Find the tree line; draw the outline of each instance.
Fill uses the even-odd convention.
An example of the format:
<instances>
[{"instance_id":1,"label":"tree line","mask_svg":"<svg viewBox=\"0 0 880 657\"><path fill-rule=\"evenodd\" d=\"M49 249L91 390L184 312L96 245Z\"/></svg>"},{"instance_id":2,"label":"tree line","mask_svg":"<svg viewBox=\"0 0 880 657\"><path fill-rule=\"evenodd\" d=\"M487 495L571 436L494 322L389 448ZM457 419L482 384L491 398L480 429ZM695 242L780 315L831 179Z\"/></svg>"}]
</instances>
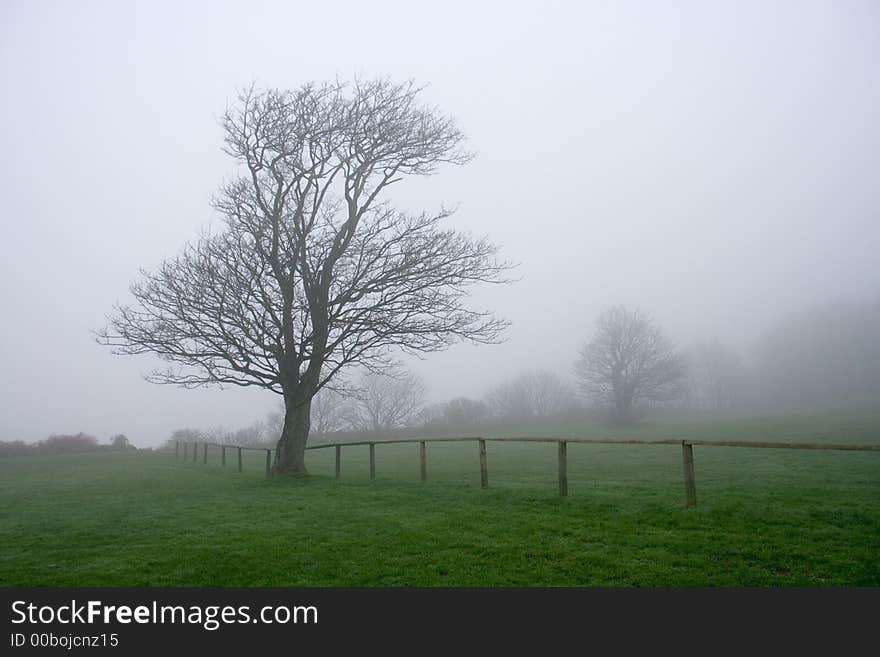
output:
<instances>
[{"instance_id":1,"label":"tree line","mask_svg":"<svg viewBox=\"0 0 880 657\"><path fill-rule=\"evenodd\" d=\"M757 412L799 404L821 406L880 397L880 299L873 302L835 302L816 306L781 319L757 340L750 358L716 339L703 340L686 349L679 349L647 314L620 306L609 308L598 317L594 333L574 358L569 376L548 370L528 370L489 388L478 398L459 396L440 403L428 403L428 386L419 376L399 369L391 375L366 372L346 389L324 389L313 398L311 424L316 440L343 440L360 436L461 431L556 421L605 420L617 423L631 422L648 409L663 408L717 412ZM175 438L269 447L277 440L282 422L280 411L250 426L237 430L181 431Z\"/></svg>"},{"instance_id":2,"label":"tree line","mask_svg":"<svg viewBox=\"0 0 880 657\"><path fill-rule=\"evenodd\" d=\"M110 438L108 444L101 444L96 436L81 432L76 434L53 434L43 440L33 443L26 443L20 440L10 441L0 441L0 456L32 455L41 454L66 454L109 449L126 450L136 448L124 434L117 434Z\"/></svg>"},{"instance_id":3,"label":"tree line","mask_svg":"<svg viewBox=\"0 0 880 657\"><path fill-rule=\"evenodd\" d=\"M837 301L814 306L780 319L758 338L750 354L744 354L716 339L705 339L687 348L679 348L650 316L639 310L615 305L598 316L592 336L584 344L568 373L539 370L526 371L492 387L479 398L457 397L441 403L424 404L426 385L410 374L402 388L414 392L407 399L409 410L391 416L373 415L373 423L358 422L348 409L359 402L336 393L315 402L321 407L321 426L330 431L375 431L413 427L474 427L556 419L603 418L620 424L634 420L640 410L662 408L722 412L757 412L807 406L820 408L849 403L868 403L880 397L880 298L873 301ZM383 393L393 395L394 379L373 376L367 397L374 408L381 409Z\"/></svg>"}]
</instances>

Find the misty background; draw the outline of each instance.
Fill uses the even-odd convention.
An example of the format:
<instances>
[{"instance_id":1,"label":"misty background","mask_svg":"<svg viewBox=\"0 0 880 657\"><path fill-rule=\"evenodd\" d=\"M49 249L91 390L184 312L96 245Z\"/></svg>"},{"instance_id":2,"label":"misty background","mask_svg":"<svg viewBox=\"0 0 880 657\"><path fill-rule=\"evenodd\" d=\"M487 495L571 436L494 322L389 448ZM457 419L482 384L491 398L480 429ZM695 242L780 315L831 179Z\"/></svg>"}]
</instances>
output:
<instances>
[{"instance_id":1,"label":"misty background","mask_svg":"<svg viewBox=\"0 0 880 657\"><path fill-rule=\"evenodd\" d=\"M223 152L219 117L243 85L295 88L308 81L381 75L428 84L421 97L457 119L477 157L471 163L397 186L390 198L411 211L457 205L451 224L499 243L502 257L519 263L515 285L479 289L473 302L513 321L504 345L461 346L405 364L425 382L429 401L475 397L527 370L544 369L570 379L578 351L591 336L597 314L614 303L647 311L682 350L713 339L738 352L748 364L772 362L776 344L806 343L800 353L816 354L803 334L817 316L838 318L839 330L827 329L828 345L853 346L844 320L880 308L880 69L880 6L872 2L643 2L452 4L416 7L409 3L288 3L6 2L0 5L0 137L3 232L0 340L0 440L38 440L54 433L88 432L103 440L122 432L137 446L159 445L179 427L243 426L276 409L279 398L261 389L189 390L147 384L140 375L161 364L155 357L115 357L92 337L143 267L152 269L218 220L209 198L235 169ZM811 381L830 364L820 357L798 360L800 381ZM878 344L868 329L867 349Z\"/></svg>"}]
</instances>

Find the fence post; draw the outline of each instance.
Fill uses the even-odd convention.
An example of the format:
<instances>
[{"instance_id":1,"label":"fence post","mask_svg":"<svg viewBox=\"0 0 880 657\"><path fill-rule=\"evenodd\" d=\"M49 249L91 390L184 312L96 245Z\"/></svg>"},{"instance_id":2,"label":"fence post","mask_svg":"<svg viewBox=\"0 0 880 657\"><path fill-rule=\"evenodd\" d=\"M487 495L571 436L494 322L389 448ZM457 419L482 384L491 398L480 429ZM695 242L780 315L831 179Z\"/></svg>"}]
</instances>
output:
<instances>
[{"instance_id":1,"label":"fence post","mask_svg":"<svg viewBox=\"0 0 880 657\"><path fill-rule=\"evenodd\" d=\"M422 483L426 482L427 477L426 456L426 442L421 440L420 445L420 478Z\"/></svg>"},{"instance_id":2,"label":"fence post","mask_svg":"<svg viewBox=\"0 0 880 657\"><path fill-rule=\"evenodd\" d=\"M479 441L479 450L480 472L481 488L485 489L488 488L487 452L486 451L486 441L482 437Z\"/></svg>"},{"instance_id":3,"label":"fence post","mask_svg":"<svg viewBox=\"0 0 880 657\"><path fill-rule=\"evenodd\" d=\"M184 440L184 461L185 463L188 459L188 442Z\"/></svg>"},{"instance_id":4,"label":"fence post","mask_svg":"<svg viewBox=\"0 0 880 657\"><path fill-rule=\"evenodd\" d=\"M226 447L225 445L221 445L221 464L224 468L226 465Z\"/></svg>"},{"instance_id":5,"label":"fence post","mask_svg":"<svg viewBox=\"0 0 880 657\"><path fill-rule=\"evenodd\" d=\"M176 439L175 444L175 460L179 462L179 453L180 441Z\"/></svg>"},{"instance_id":6,"label":"fence post","mask_svg":"<svg viewBox=\"0 0 880 657\"><path fill-rule=\"evenodd\" d=\"M198 441L194 441L193 454L193 462L197 462L198 452Z\"/></svg>"},{"instance_id":7,"label":"fence post","mask_svg":"<svg viewBox=\"0 0 880 657\"><path fill-rule=\"evenodd\" d=\"M242 449L240 446L237 448L238 468L238 472L241 473L243 469L242 468Z\"/></svg>"},{"instance_id":8,"label":"fence post","mask_svg":"<svg viewBox=\"0 0 880 657\"><path fill-rule=\"evenodd\" d=\"M696 508L696 497L695 478L692 445L682 440L683 460L683 464L686 498L686 508Z\"/></svg>"},{"instance_id":9,"label":"fence post","mask_svg":"<svg viewBox=\"0 0 880 657\"><path fill-rule=\"evenodd\" d=\"M265 471L266 477L271 477L271 458L272 450L267 448L266 453L266 467Z\"/></svg>"},{"instance_id":10,"label":"fence post","mask_svg":"<svg viewBox=\"0 0 880 657\"><path fill-rule=\"evenodd\" d=\"M566 497L568 493L567 468L567 443L564 441L559 441L558 446L558 459L559 463L558 468L558 474L559 496Z\"/></svg>"},{"instance_id":11,"label":"fence post","mask_svg":"<svg viewBox=\"0 0 880 657\"><path fill-rule=\"evenodd\" d=\"M369 445L369 451L370 473L370 479L375 481L375 444L371 442Z\"/></svg>"},{"instance_id":12,"label":"fence post","mask_svg":"<svg viewBox=\"0 0 880 657\"><path fill-rule=\"evenodd\" d=\"M206 441L203 445L203 463L207 465L208 444Z\"/></svg>"},{"instance_id":13,"label":"fence post","mask_svg":"<svg viewBox=\"0 0 880 657\"><path fill-rule=\"evenodd\" d=\"M341 445L335 445L335 477L337 480L340 479L341 473Z\"/></svg>"}]
</instances>

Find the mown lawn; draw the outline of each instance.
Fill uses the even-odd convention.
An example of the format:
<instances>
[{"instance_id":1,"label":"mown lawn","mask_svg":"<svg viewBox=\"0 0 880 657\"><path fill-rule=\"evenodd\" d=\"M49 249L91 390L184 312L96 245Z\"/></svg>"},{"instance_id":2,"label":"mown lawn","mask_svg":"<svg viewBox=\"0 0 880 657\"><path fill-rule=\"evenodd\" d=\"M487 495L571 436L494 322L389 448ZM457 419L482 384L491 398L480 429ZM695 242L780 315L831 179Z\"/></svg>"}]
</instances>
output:
<instances>
[{"instance_id":1,"label":"mown lawn","mask_svg":"<svg viewBox=\"0 0 880 657\"><path fill-rule=\"evenodd\" d=\"M428 444L428 483L420 483L417 445L377 446L377 481L369 481L366 446L343 448L342 480L333 479L333 449L309 451L311 477L299 479L263 477L264 455L249 453L243 474L219 466L219 454L209 452L209 464L175 462L173 452L106 452L61 456L17 457L0 459L0 586L880 586L880 453L695 447L698 509L685 511L680 448L673 446L615 446L569 445L569 498L556 495L556 445L488 444L490 489L481 491L476 444ZM818 416L811 422L804 419L668 421L624 432L650 438L662 437L880 442L880 424L873 418ZM587 427L554 427L518 432L536 435L591 435Z\"/></svg>"}]
</instances>

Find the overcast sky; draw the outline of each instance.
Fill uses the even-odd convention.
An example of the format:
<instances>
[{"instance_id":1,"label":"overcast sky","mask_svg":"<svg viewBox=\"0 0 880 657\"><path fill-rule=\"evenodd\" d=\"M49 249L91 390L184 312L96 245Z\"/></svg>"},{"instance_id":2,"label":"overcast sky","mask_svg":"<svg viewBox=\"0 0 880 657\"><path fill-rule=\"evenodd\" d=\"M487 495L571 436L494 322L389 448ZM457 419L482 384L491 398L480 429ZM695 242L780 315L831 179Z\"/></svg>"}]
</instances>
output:
<instances>
[{"instance_id":1,"label":"overcast sky","mask_svg":"<svg viewBox=\"0 0 880 657\"><path fill-rule=\"evenodd\" d=\"M140 376L159 363L150 357L114 357L91 336L143 267L153 268L214 221L209 197L235 168L221 150L220 115L244 84L294 88L310 80L382 75L429 84L423 98L457 118L478 156L468 165L399 186L392 197L403 207L420 210L458 203L454 225L492 238L519 267L517 284L477 292L473 305L491 308L514 322L505 345L454 348L415 364L437 401L457 394L474 395L521 370L543 367L566 376L599 311L622 302L649 311L682 346L714 336L744 351L774 318L820 300L876 296L880 290L880 6L875 2L567 2L431 3L331 2L46 2L0 1L0 190L2 194L0 440L38 440L52 433L126 434L139 446L160 444L175 428L248 425L277 406L277 396L259 389L187 390L148 384Z\"/></svg>"}]
</instances>

